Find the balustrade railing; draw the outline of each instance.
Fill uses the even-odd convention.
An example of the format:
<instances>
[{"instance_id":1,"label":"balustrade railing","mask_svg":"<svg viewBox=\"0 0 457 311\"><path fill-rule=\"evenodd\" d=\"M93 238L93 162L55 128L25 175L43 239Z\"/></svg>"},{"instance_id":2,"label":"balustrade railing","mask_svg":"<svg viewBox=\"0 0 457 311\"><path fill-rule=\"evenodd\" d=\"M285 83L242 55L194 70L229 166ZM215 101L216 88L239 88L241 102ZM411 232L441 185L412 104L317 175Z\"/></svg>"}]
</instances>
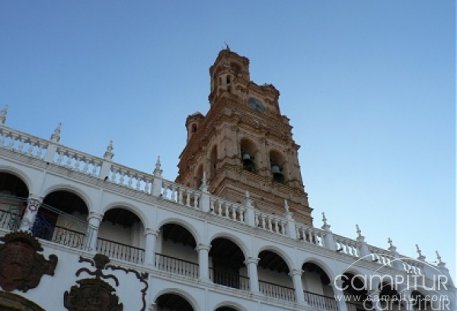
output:
<instances>
[{"instance_id":1,"label":"balustrade railing","mask_svg":"<svg viewBox=\"0 0 457 311\"><path fill-rule=\"evenodd\" d=\"M51 241L59 244L67 246L73 248L77 248L82 249L84 246L85 238L85 234L81 232L76 231L65 228L63 227L57 226L54 228L53 235Z\"/></svg>"},{"instance_id":2,"label":"balustrade railing","mask_svg":"<svg viewBox=\"0 0 457 311\"><path fill-rule=\"evenodd\" d=\"M33 157L35 158L42 159L44 158L49 142L40 138L4 127L0 127L0 147Z\"/></svg>"},{"instance_id":3,"label":"balustrade railing","mask_svg":"<svg viewBox=\"0 0 457 311\"><path fill-rule=\"evenodd\" d=\"M54 155L53 163L70 169L78 172L94 176L99 176L103 160L100 158L95 157L72 149L59 144Z\"/></svg>"},{"instance_id":4,"label":"balustrade railing","mask_svg":"<svg viewBox=\"0 0 457 311\"><path fill-rule=\"evenodd\" d=\"M259 288L260 292L267 296L286 301L293 302L295 301L295 290L292 288L281 286L277 284L272 283L263 281L259 281Z\"/></svg>"},{"instance_id":5,"label":"balustrade railing","mask_svg":"<svg viewBox=\"0 0 457 311\"><path fill-rule=\"evenodd\" d=\"M324 247L324 236L325 232L323 230L316 228L311 227L304 225L297 225L296 228L297 237L298 239L303 241L309 243L322 247Z\"/></svg>"},{"instance_id":6,"label":"balustrade railing","mask_svg":"<svg viewBox=\"0 0 457 311\"><path fill-rule=\"evenodd\" d=\"M335 298L322 295L314 293L308 291L304 291L304 298L306 303L320 311L338 311L338 306L336 301Z\"/></svg>"},{"instance_id":7,"label":"balustrade railing","mask_svg":"<svg viewBox=\"0 0 457 311\"><path fill-rule=\"evenodd\" d=\"M260 228L268 231L274 233L282 235L287 235L287 221L285 218L277 216L277 215L265 213L264 212L256 211L255 214L255 222L256 226Z\"/></svg>"},{"instance_id":8,"label":"balustrade railing","mask_svg":"<svg viewBox=\"0 0 457 311\"><path fill-rule=\"evenodd\" d=\"M249 278L233 272L221 270L210 268L209 271L209 278L216 284L223 285L229 287L247 291L249 291Z\"/></svg>"},{"instance_id":9,"label":"balustrade railing","mask_svg":"<svg viewBox=\"0 0 457 311\"><path fill-rule=\"evenodd\" d=\"M98 237L100 238L97 239L96 251L109 257L125 261L136 263L142 263L144 260L144 249L117 242Z\"/></svg>"},{"instance_id":10,"label":"balustrade railing","mask_svg":"<svg viewBox=\"0 0 457 311\"><path fill-rule=\"evenodd\" d=\"M156 253L155 258L155 265L157 269L163 271L183 276L194 279L198 279L199 275L199 265L195 263L188 261L168 256L162 254Z\"/></svg>"},{"instance_id":11,"label":"balustrade railing","mask_svg":"<svg viewBox=\"0 0 457 311\"><path fill-rule=\"evenodd\" d=\"M359 243L356 241L342 236L336 235L334 235L335 242L337 247L337 250L342 253L355 257L360 257L359 250Z\"/></svg>"},{"instance_id":12,"label":"balustrade railing","mask_svg":"<svg viewBox=\"0 0 457 311\"><path fill-rule=\"evenodd\" d=\"M392 253L386 250L371 246L369 246L370 255L373 262L376 262L382 265L388 266L391 267L393 258Z\"/></svg>"},{"instance_id":13,"label":"balustrade railing","mask_svg":"<svg viewBox=\"0 0 457 311\"><path fill-rule=\"evenodd\" d=\"M350 311L366 311L364 307L362 306L364 305L351 303L350 302L346 302L347 310ZM371 308L370 309L371 311Z\"/></svg>"},{"instance_id":14,"label":"balustrade railing","mask_svg":"<svg viewBox=\"0 0 457 311\"><path fill-rule=\"evenodd\" d=\"M153 180L154 176L150 174L146 174L136 170L123 166L113 163L110 170L109 179L111 182L128 188L143 192L149 194L151 194Z\"/></svg>"},{"instance_id":15,"label":"balustrade railing","mask_svg":"<svg viewBox=\"0 0 457 311\"><path fill-rule=\"evenodd\" d=\"M217 197L211 196L210 199L210 208L211 214L230 219L234 221L245 223L245 207L239 204L228 201Z\"/></svg>"},{"instance_id":16,"label":"balustrade railing","mask_svg":"<svg viewBox=\"0 0 457 311\"><path fill-rule=\"evenodd\" d=\"M198 190L186 187L169 181L163 180L162 183L161 198L171 201L178 204L196 209L199 209L199 200L202 193Z\"/></svg>"}]
</instances>

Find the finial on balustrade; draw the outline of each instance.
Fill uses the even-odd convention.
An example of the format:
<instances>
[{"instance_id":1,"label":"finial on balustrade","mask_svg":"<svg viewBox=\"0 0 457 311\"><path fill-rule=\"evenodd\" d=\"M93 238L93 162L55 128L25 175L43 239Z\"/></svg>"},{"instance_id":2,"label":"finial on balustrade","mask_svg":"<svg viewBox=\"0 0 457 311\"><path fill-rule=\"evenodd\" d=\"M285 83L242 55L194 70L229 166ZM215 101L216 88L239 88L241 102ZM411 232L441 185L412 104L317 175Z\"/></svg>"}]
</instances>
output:
<instances>
[{"instance_id":1,"label":"finial on balustrade","mask_svg":"<svg viewBox=\"0 0 457 311\"><path fill-rule=\"evenodd\" d=\"M112 159L114 155L113 150L114 149L113 146L113 142L111 139L108 145L104 154L104 159L106 160L110 160Z\"/></svg>"},{"instance_id":2,"label":"finial on balustrade","mask_svg":"<svg viewBox=\"0 0 457 311\"><path fill-rule=\"evenodd\" d=\"M5 124L6 120L6 118L8 110L8 105L5 105L0 112L0 124Z\"/></svg>"},{"instance_id":3,"label":"finial on balustrade","mask_svg":"<svg viewBox=\"0 0 457 311\"><path fill-rule=\"evenodd\" d=\"M284 202L284 206L286 213L290 213L290 211L287 199L285 199Z\"/></svg>"},{"instance_id":4,"label":"finial on balustrade","mask_svg":"<svg viewBox=\"0 0 457 311\"><path fill-rule=\"evenodd\" d=\"M357 241L360 242L364 242L365 238L361 233L361 230L358 224L356 224L356 225Z\"/></svg>"},{"instance_id":5,"label":"finial on balustrade","mask_svg":"<svg viewBox=\"0 0 457 311\"><path fill-rule=\"evenodd\" d=\"M62 123L60 121L58 125L51 136L51 141L58 143L60 140L60 136L62 127Z\"/></svg>"},{"instance_id":6,"label":"finial on balustrade","mask_svg":"<svg viewBox=\"0 0 457 311\"><path fill-rule=\"evenodd\" d=\"M163 169L162 171L161 166L160 156L158 156L155 164L155 168L153 172L154 177L155 176L160 177L162 176Z\"/></svg>"},{"instance_id":7,"label":"finial on balustrade","mask_svg":"<svg viewBox=\"0 0 457 311\"><path fill-rule=\"evenodd\" d=\"M389 251L394 252L396 252L397 248L393 245L393 242L391 238L389 237L387 241L389 245Z\"/></svg>"},{"instance_id":8,"label":"finial on balustrade","mask_svg":"<svg viewBox=\"0 0 457 311\"><path fill-rule=\"evenodd\" d=\"M201 182L200 190L203 191L207 191L208 189L207 181L206 172L203 172L203 174Z\"/></svg>"},{"instance_id":9,"label":"finial on balustrade","mask_svg":"<svg viewBox=\"0 0 457 311\"><path fill-rule=\"evenodd\" d=\"M423 261L423 259L424 261L426 257L422 255L422 252L418 245L419 244L414 245L416 246L416 250L419 256L418 259Z\"/></svg>"},{"instance_id":10,"label":"finial on balustrade","mask_svg":"<svg viewBox=\"0 0 457 311\"><path fill-rule=\"evenodd\" d=\"M445 267L445 263L443 262L441 257L438 251L434 251L436 252L438 267L443 268Z\"/></svg>"},{"instance_id":11,"label":"finial on balustrade","mask_svg":"<svg viewBox=\"0 0 457 311\"><path fill-rule=\"evenodd\" d=\"M327 219L324 212L322 212L322 218L323 216L322 220L323 224L321 228L327 231L329 231L329 230L331 226L327 223Z\"/></svg>"},{"instance_id":12,"label":"finial on balustrade","mask_svg":"<svg viewBox=\"0 0 457 311\"><path fill-rule=\"evenodd\" d=\"M250 192L246 190L245 193L245 197L243 201L243 203L246 207L250 208L253 208L253 202L250 195Z\"/></svg>"}]
</instances>

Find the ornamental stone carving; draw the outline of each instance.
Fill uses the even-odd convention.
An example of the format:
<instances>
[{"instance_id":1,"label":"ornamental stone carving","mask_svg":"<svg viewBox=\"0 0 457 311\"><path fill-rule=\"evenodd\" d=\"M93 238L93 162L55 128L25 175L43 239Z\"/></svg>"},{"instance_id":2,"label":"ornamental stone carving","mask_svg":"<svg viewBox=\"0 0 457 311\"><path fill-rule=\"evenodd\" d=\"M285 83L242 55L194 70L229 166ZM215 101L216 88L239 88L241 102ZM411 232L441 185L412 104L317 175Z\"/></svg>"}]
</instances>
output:
<instances>
[{"instance_id":1,"label":"ornamental stone carving","mask_svg":"<svg viewBox=\"0 0 457 311\"><path fill-rule=\"evenodd\" d=\"M83 272L96 277L95 278L85 279L76 281L77 285L72 286L70 290L64 293L64 305L67 310L72 311L123 311L123 304L119 303L119 299L113 287L102 279L112 279L118 287L119 283L118 279L113 275L105 275L102 271L110 261L108 257L97 253L92 260L80 257L80 262L86 261L96 268L95 272L85 268L80 269L76 272L76 276L78 276Z\"/></svg>"},{"instance_id":2,"label":"ornamental stone carving","mask_svg":"<svg viewBox=\"0 0 457 311\"><path fill-rule=\"evenodd\" d=\"M38 254L44 250L38 240L29 233L20 231L12 233L6 235L0 239L4 244L0 245L0 286L5 291L11 291L16 289L21 291L26 292L30 289L37 287L41 279L44 274L53 275L58 259L56 255L50 255L47 261L42 254Z\"/></svg>"}]
</instances>

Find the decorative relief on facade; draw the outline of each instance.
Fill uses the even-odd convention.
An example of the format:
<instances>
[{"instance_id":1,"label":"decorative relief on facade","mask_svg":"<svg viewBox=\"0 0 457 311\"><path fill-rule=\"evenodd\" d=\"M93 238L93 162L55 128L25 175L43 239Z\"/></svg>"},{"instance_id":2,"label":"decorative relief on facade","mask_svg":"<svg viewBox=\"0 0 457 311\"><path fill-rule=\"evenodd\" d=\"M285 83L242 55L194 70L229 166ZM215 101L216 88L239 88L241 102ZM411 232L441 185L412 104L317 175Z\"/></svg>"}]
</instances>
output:
<instances>
[{"instance_id":1,"label":"decorative relief on facade","mask_svg":"<svg viewBox=\"0 0 457 311\"><path fill-rule=\"evenodd\" d=\"M79 262L88 262L97 269L93 272L86 268L81 268L76 273L77 276L84 272L96 278L84 279L76 281L77 285L72 286L70 290L64 293L64 305L67 310L74 311L123 311L123 304L119 302L119 298L115 293L115 289L108 283L103 280L112 279L117 286L119 286L119 281L116 276L110 274L106 276L102 271L110 261L108 257L97 253L92 260L81 257L80 258Z\"/></svg>"},{"instance_id":2,"label":"decorative relief on facade","mask_svg":"<svg viewBox=\"0 0 457 311\"><path fill-rule=\"evenodd\" d=\"M88 279L84 279L77 281L78 285L72 286L70 290L64 293L64 307L71 311L123 311L123 304L119 302L119 298L116 294L116 290L105 280L111 279L118 288L119 280L114 274L104 274L102 270L119 270L125 272L126 274L133 273L138 280L144 285L141 291L142 306L140 311L146 311L146 292L148 288L147 278L149 273L141 273L132 269L111 265L109 264L110 260L107 256L100 254L96 254L93 259L82 258L81 256L79 262L87 262L97 270L91 271L87 268L81 268L76 273L77 277L83 272L95 277Z\"/></svg>"},{"instance_id":3,"label":"decorative relief on facade","mask_svg":"<svg viewBox=\"0 0 457 311\"><path fill-rule=\"evenodd\" d=\"M21 291L26 292L30 289L37 287L41 279L44 274L53 275L58 259L56 255L50 255L47 261L42 254L38 254L44 250L38 240L29 233L20 231L8 234L0 239L4 244L0 245L0 285L4 291L11 291L16 289Z\"/></svg>"}]
</instances>

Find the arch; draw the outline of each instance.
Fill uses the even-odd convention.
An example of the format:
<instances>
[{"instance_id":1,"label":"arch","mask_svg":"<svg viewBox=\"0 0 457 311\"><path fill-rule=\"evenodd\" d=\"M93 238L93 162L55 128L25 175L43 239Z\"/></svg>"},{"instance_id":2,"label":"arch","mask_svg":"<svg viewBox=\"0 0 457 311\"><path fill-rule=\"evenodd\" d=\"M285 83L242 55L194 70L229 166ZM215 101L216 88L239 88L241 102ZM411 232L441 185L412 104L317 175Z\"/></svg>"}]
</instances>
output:
<instances>
[{"instance_id":1,"label":"arch","mask_svg":"<svg viewBox=\"0 0 457 311\"><path fill-rule=\"evenodd\" d=\"M269 158L271 173L274 181L282 183L286 181L287 181L288 170L287 166L287 162L285 157L282 152L280 152L272 148L269 152Z\"/></svg>"},{"instance_id":2,"label":"arch","mask_svg":"<svg viewBox=\"0 0 457 311\"><path fill-rule=\"evenodd\" d=\"M289 270L291 271L295 269L297 269L296 268L293 263L293 261L287 253L279 248L273 245L265 245L258 249L257 256L257 257L261 258L259 256L261 252L265 251L269 251L274 253L283 259L286 264Z\"/></svg>"},{"instance_id":3,"label":"arch","mask_svg":"<svg viewBox=\"0 0 457 311\"><path fill-rule=\"evenodd\" d=\"M178 218L170 217L171 218L166 218L160 221L159 226L158 224L158 229L162 228L164 225L169 224L175 224L180 226L187 230L193 237L197 245L202 242L199 234L197 230L190 224L186 221Z\"/></svg>"},{"instance_id":4,"label":"arch","mask_svg":"<svg viewBox=\"0 0 457 311\"><path fill-rule=\"evenodd\" d=\"M194 296L185 291L185 290L177 288L165 288L160 291L154 296L154 300L152 301L156 302L161 296L168 294L173 294L178 296L182 298L190 304L194 311L200 310L198 303Z\"/></svg>"},{"instance_id":5,"label":"arch","mask_svg":"<svg viewBox=\"0 0 457 311\"><path fill-rule=\"evenodd\" d=\"M116 202L112 202L104 207L101 212L104 215L110 210L117 208L126 210L133 213L134 215L138 217L142 224L144 228L144 229L149 228L149 222L147 217L141 209L130 203L123 201L114 201Z\"/></svg>"},{"instance_id":6,"label":"arch","mask_svg":"<svg viewBox=\"0 0 457 311\"><path fill-rule=\"evenodd\" d=\"M244 169L248 171L255 172L257 171L257 167L256 156L257 158L259 148L255 142L245 137L244 137L240 139L240 155L242 164Z\"/></svg>"},{"instance_id":7,"label":"arch","mask_svg":"<svg viewBox=\"0 0 457 311\"><path fill-rule=\"evenodd\" d=\"M34 302L16 294L0 291L0 310L19 310L42 311L46 311Z\"/></svg>"},{"instance_id":8,"label":"arch","mask_svg":"<svg viewBox=\"0 0 457 311\"><path fill-rule=\"evenodd\" d=\"M224 302L220 302L214 307L214 311L218 311L219 308L223 308L226 307L234 309L237 311L248 311L248 309L244 306L238 303L230 301L222 301Z\"/></svg>"},{"instance_id":9,"label":"arch","mask_svg":"<svg viewBox=\"0 0 457 311\"><path fill-rule=\"evenodd\" d=\"M4 173L9 174L14 176L20 180L24 183L30 195L33 189L31 188L32 182L28 175L23 172L23 171L13 167L1 166L0 167L0 173Z\"/></svg>"},{"instance_id":10,"label":"arch","mask_svg":"<svg viewBox=\"0 0 457 311\"><path fill-rule=\"evenodd\" d=\"M226 232L218 232L209 237L209 243L210 245L213 240L220 238L226 239L232 242L239 247L243 254L246 260L250 256L249 252L249 248L247 246L241 239L230 233Z\"/></svg>"},{"instance_id":11,"label":"arch","mask_svg":"<svg viewBox=\"0 0 457 311\"><path fill-rule=\"evenodd\" d=\"M218 157L218 148L217 144L215 144L208 150L210 150L209 155L209 172L209 179L211 179L215 176L216 172Z\"/></svg>"},{"instance_id":12,"label":"arch","mask_svg":"<svg viewBox=\"0 0 457 311\"><path fill-rule=\"evenodd\" d=\"M89 213L92 209L93 204L91 198L81 189L75 186L68 184L56 184L50 186L43 191L43 193L42 197L44 198L50 194L57 191L65 191L70 192L78 196L85 204L87 208Z\"/></svg>"},{"instance_id":13,"label":"arch","mask_svg":"<svg viewBox=\"0 0 457 311\"><path fill-rule=\"evenodd\" d=\"M320 268L326 273L330 280L334 280L338 275L331 269L329 265L320 259L315 257L309 257L304 260L303 261L300 267L302 267L306 264L309 263L314 264ZM342 274L345 272L341 273Z\"/></svg>"}]
</instances>

